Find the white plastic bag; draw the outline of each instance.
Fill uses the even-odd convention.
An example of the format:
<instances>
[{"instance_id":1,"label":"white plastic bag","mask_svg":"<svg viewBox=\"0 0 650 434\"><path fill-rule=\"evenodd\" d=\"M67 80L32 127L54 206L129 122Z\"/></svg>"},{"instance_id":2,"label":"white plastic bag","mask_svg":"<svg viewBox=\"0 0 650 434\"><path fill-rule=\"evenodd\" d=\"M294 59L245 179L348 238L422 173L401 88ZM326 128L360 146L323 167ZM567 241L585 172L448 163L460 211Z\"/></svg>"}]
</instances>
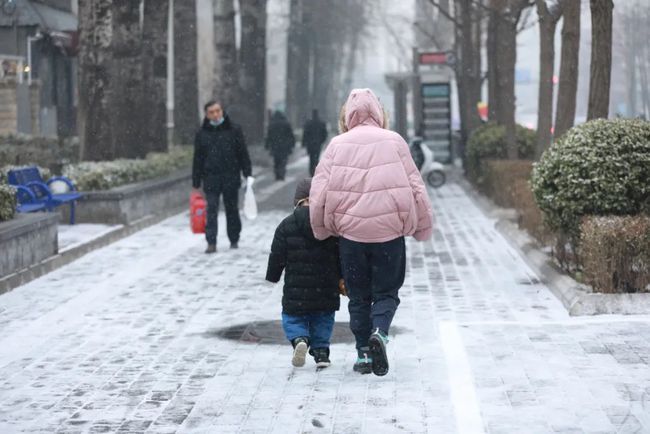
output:
<instances>
[{"instance_id":1,"label":"white plastic bag","mask_svg":"<svg viewBox=\"0 0 650 434\"><path fill-rule=\"evenodd\" d=\"M254 220L257 216L258 212L257 209L257 205L253 189L254 179L252 176L247 178L246 190L245 194L244 199L243 211L246 218L250 220Z\"/></svg>"}]
</instances>

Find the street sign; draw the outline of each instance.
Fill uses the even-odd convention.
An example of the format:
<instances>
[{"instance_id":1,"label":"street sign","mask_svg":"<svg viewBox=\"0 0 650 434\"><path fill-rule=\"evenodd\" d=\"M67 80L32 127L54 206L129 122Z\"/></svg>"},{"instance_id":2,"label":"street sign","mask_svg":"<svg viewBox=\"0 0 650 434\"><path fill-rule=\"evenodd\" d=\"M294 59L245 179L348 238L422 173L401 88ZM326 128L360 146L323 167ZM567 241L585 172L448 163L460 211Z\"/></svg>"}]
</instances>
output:
<instances>
[{"instance_id":1,"label":"street sign","mask_svg":"<svg viewBox=\"0 0 650 434\"><path fill-rule=\"evenodd\" d=\"M420 65L446 65L448 61L448 52L424 52L419 54L419 61Z\"/></svg>"}]
</instances>

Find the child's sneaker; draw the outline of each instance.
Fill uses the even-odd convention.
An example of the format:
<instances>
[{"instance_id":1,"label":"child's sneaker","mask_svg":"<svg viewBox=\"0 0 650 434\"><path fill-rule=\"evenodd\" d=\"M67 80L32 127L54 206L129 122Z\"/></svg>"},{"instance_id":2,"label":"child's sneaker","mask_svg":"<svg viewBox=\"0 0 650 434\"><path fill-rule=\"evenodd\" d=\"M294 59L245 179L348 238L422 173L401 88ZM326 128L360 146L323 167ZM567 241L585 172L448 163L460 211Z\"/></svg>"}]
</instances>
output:
<instances>
[{"instance_id":1,"label":"child's sneaker","mask_svg":"<svg viewBox=\"0 0 650 434\"><path fill-rule=\"evenodd\" d=\"M358 357L353 367L353 371L363 374L368 374L372 373L372 359L369 355L370 351L368 347L363 347L358 350Z\"/></svg>"},{"instance_id":2,"label":"child's sneaker","mask_svg":"<svg viewBox=\"0 0 650 434\"><path fill-rule=\"evenodd\" d=\"M294 348L292 361L292 365L296 367L300 367L304 366L305 362L306 355L308 350L308 346L307 339L302 337L298 337L293 340L292 344Z\"/></svg>"},{"instance_id":3,"label":"child's sneaker","mask_svg":"<svg viewBox=\"0 0 650 434\"><path fill-rule=\"evenodd\" d=\"M330 354L329 348L317 348L309 351L314 358L314 360L318 369L326 368L330 366L331 364L329 357L329 352Z\"/></svg>"},{"instance_id":4,"label":"child's sneaker","mask_svg":"<svg viewBox=\"0 0 650 434\"><path fill-rule=\"evenodd\" d=\"M389 369L389 365L386 350L386 345L388 342L388 338L383 332L376 328L369 339L369 346L372 359L372 372L378 376L383 376L387 374Z\"/></svg>"}]
</instances>

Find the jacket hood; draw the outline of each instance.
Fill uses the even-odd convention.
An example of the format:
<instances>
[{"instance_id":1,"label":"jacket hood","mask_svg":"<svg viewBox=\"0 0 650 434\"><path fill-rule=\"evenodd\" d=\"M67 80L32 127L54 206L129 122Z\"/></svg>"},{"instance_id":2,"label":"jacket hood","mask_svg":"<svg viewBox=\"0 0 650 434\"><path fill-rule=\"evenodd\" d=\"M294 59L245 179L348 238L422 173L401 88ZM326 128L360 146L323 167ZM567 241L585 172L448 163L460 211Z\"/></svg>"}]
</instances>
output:
<instances>
[{"instance_id":1,"label":"jacket hood","mask_svg":"<svg viewBox=\"0 0 650 434\"><path fill-rule=\"evenodd\" d=\"M208 118L204 118L202 125L203 129L212 131L222 129L229 129L231 126L230 117L226 114L224 114L224 121L221 125L217 126L213 126Z\"/></svg>"},{"instance_id":2,"label":"jacket hood","mask_svg":"<svg viewBox=\"0 0 650 434\"><path fill-rule=\"evenodd\" d=\"M383 108L376 95L369 89L353 89L348 98L345 105L345 120L348 130L360 125L365 125L374 126L382 128L384 123L384 113Z\"/></svg>"},{"instance_id":3,"label":"jacket hood","mask_svg":"<svg viewBox=\"0 0 650 434\"><path fill-rule=\"evenodd\" d=\"M295 209L293 214L300 232L308 239L315 239L312 229L310 221L310 214L309 207L305 206L299 206L295 208Z\"/></svg>"}]
</instances>

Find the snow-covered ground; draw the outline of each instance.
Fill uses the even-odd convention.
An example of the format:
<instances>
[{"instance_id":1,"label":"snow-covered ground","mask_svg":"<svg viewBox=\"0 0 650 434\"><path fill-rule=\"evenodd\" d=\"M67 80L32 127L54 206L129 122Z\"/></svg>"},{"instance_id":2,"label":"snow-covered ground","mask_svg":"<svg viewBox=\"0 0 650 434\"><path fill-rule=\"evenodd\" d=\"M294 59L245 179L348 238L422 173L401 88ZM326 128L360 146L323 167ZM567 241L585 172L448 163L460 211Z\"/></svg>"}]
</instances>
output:
<instances>
[{"instance_id":1,"label":"snow-covered ground","mask_svg":"<svg viewBox=\"0 0 650 434\"><path fill-rule=\"evenodd\" d=\"M58 242L59 252L63 252L85 243L89 242L121 227L121 225L87 224L81 224L69 225L59 224L58 229Z\"/></svg>"},{"instance_id":2,"label":"snow-covered ground","mask_svg":"<svg viewBox=\"0 0 650 434\"><path fill-rule=\"evenodd\" d=\"M451 184L431 192L438 226L432 241L425 243L408 242L408 274L389 347L391 370L386 377L362 376L351 372L355 354L352 342L332 345L332 367L317 373L312 362L299 369L290 366L290 344L222 339L224 327L279 320L281 288L263 282L272 232L287 212L263 210L256 222L245 221L240 250L230 251L226 238L220 237L218 255L205 256L203 238L189 233L186 214L178 215L93 253L0 297L0 433L28 432L275 433L543 433L650 432L650 316L571 318L546 288L458 185ZM348 318L344 303L336 318L342 331ZM262 187L259 194L270 198L272 187Z\"/></svg>"}]
</instances>

